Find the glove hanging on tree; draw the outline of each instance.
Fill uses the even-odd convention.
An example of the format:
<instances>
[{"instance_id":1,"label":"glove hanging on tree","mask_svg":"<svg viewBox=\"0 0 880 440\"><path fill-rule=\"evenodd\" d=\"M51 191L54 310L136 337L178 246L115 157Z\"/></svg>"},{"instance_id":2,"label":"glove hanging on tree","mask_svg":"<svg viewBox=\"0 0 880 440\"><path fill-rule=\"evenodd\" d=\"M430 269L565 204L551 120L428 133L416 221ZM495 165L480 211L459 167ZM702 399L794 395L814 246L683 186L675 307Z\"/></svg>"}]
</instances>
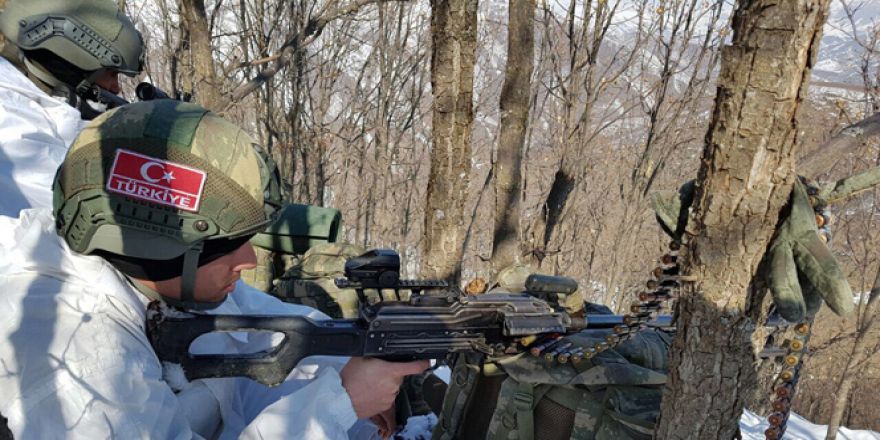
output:
<instances>
[{"instance_id":1,"label":"glove hanging on tree","mask_svg":"<svg viewBox=\"0 0 880 440\"><path fill-rule=\"evenodd\" d=\"M805 189L799 178L795 183L789 204L782 212L783 219L768 248L770 267L769 282L776 309L782 317L791 322L797 322L817 312L823 301L838 315L849 313L853 307L853 295L847 280L835 258L820 237L816 222L817 218ZM666 191L652 194L651 201L658 221L666 233L676 240L680 240L686 227L689 208L693 201L695 182L690 180L682 186L677 193Z\"/></svg>"}]
</instances>

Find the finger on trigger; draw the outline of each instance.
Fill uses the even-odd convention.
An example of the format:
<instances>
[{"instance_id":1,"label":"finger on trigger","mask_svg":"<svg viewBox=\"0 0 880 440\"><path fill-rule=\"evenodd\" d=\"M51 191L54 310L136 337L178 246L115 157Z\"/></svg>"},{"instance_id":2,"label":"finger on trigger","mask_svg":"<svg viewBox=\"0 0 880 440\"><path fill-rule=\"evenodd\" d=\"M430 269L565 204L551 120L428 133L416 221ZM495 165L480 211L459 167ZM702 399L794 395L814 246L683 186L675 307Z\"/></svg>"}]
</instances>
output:
<instances>
[{"instance_id":1,"label":"finger on trigger","mask_svg":"<svg viewBox=\"0 0 880 440\"><path fill-rule=\"evenodd\" d=\"M415 361L397 364L398 368L397 372L402 376L420 374L429 368L430 368L430 360L418 360L420 361Z\"/></svg>"}]
</instances>

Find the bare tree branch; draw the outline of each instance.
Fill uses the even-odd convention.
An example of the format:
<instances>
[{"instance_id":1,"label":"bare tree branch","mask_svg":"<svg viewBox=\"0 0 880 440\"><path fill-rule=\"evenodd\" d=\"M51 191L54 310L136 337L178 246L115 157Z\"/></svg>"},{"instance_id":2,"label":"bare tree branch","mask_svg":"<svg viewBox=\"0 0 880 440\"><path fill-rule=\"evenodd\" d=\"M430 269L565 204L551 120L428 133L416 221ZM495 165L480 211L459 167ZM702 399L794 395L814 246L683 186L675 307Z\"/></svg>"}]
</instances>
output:
<instances>
[{"instance_id":1,"label":"bare tree branch","mask_svg":"<svg viewBox=\"0 0 880 440\"><path fill-rule=\"evenodd\" d=\"M289 37L280 48L276 57L275 64L267 67L262 70L252 79L236 88L231 94L223 108L224 113L245 97L259 88L289 64L294 57L295 52L307 46L319 36L328 23L339 18L356 13L364 6L392 1L408 1L406 0L357 0L340 7L332 8L333 2L329 2L313 17L309 19L306 27L301 31Z\"/></svg>"}]
</instances>

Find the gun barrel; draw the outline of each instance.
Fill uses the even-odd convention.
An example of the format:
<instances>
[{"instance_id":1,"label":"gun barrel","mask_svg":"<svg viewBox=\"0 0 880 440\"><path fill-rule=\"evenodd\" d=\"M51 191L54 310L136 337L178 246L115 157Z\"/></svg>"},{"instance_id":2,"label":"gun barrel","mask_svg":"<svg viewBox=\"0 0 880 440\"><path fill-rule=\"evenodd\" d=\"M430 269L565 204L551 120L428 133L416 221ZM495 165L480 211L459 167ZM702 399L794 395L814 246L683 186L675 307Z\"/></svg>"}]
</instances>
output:
<instances>
[{"instance_id":1,"label":"gun barrel","mask_svg":"<svg viewBox=\"0 0 880 440\"><path fill-rule=\"evenodd\" d=\"M158 87L150 83L146 82L141 82L136 86L135 93L138 98L142 101L146 101L158 99L170 99L168 94Z\"/></svg>"},{"instance_id":2,"label":"gun barrel","mask_svg":"<svg viewBox=\"0 0 880 440\"><path fill-rule=\"evenodd\" d=\"M525 286L527 291L535 293L551 293L570 294L574 292L578 289L578 284L574 279L562 276L553 276L536 274L532 274L525 280Z\"/></svg>"},{"instance_id":3,"label":"gun barrel","mask_svg":"<svg viewBox=\"0 0 880 440\"><path fill-rule=\"evenodd\" d=\"M585 329L599 329L603 328L612 329L619 325L625 325L624 316L618 315L594 314L589 314L582 318L572 318L572 323L570 329L574 331ZM672 315L658 315L653 319L643 324L652 327L665 328L672 327Z\"/></svg>"}]
</instances>

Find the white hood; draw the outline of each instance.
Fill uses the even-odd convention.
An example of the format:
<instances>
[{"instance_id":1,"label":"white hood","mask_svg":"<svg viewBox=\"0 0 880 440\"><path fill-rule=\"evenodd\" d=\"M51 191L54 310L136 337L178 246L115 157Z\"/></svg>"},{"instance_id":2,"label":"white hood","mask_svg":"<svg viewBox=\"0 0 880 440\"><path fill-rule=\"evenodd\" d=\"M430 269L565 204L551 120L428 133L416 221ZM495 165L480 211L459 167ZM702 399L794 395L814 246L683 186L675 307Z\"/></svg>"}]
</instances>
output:
<instances>
[{"instance_id":1,"label":"white hood","mask_svg":"<svg viewBox=\"0 0 880 440\"><path fill-rule=\"evenodd\" d=\"M20 209L43 207L52 207L52 182L56 170L64 158L68 148L86 122L81 120L79 111L61 100L51 97L42 91L8 61L0 56L0 187L4 192L0 200L0 215L17 217Z\"/></svg>"}]
</instances>

